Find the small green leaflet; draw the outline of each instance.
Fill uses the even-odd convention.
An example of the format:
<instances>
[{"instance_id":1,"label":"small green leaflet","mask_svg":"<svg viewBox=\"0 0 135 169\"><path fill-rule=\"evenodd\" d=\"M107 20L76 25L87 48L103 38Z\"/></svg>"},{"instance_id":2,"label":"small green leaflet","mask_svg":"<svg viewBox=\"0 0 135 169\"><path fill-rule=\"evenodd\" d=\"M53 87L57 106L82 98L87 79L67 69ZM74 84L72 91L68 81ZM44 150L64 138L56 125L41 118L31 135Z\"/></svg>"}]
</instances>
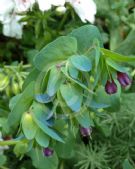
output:
<instances>
[{"instance_id":1,"label":"small green leaflet","mask_svg":"<svg viewBox=\"0 0 135 169\"><path fill-rule=\"evenodd\" d=\"M32 115L31 114L25 113L22 118L22 127L25 137L29 140L31 140L35 137L37 129L37 126L34 121L33 122Z\"/></svg>"},{"instance_id":2,"label":"small green leaflet","mask_svg":"<svg viewBox=\"0 0 135 169\"><path fill-rule=\"evenodd\" d=\"M73 65L73 66L79 70L87 72L91 70L92 69L92 65L91 62L88 57L87 57L83 55L74 55L70 57L69 60Z\"/></svg>"},{"instance_id":3,"label":"small green leaflet","mask_svg":"<svg viewBox=\"0 0 135 169\"><path fill-rule=\"evenodd\" d=\"M63 79L62 80L62 75L61 71L56 68L56 66L55 66L51 69L49 78L47 88L47 93L49 96L53 96L57 91L59 88L61 84Z\"/></svg>"},{"instance_id":4,"label":"small green leaflet","mask_svg":"<svg viewBox=\"0 0 135 169\"><path fill-rule=\"evenodd\" d=\"M72 111L77 112L80 110L82 103L83 98L82 94L82 90L78 85L68 84L65 85L64 83L62 86L61 84L60 91L62 96L68 106Z\"/></svg>"},{"instance_id":5,"label":"small green leaflet","mask_svg":"<svg viewBox=\"0 0 135 169\"><path fill-rule=\"evenodd\" d=\"M52 138L58 141L63 142L65 141L60 137L60 136L54 129L49 127L46 119L47 115L49 112L49 111L45 106L45 105L35 103L33 106L32 115L35 122L40 129L46 134Z\"/></svg>"},{"instance_id":6,"label":"small green leaflet","mask_svg":"<svg viewBox=\"0 0 135 169\"><path fill-rule=\"evenodd\" d=\"M37 133L35 138L38 144L43 147L48 147L50 138L45 134L42 130L38 129Z\"/></svg>"}]
</instances>

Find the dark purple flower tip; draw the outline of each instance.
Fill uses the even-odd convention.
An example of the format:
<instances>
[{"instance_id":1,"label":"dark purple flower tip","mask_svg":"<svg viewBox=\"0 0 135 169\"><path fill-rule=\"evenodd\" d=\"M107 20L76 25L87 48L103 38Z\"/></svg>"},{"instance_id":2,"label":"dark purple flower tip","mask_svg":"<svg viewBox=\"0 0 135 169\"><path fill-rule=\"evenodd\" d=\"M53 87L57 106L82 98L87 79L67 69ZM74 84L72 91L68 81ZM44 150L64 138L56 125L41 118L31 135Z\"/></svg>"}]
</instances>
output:
<instances>
[{"instance_id":1,"label":"dark purple flower tip","mask_svg":"<svg viewBox=\"0 0 135 169\"><path fill-rule=\"evenodd\" d=\"M80 127L80 130L81 136L85 137L90 136L92 132L92 128L89 127L89 128Z\"/></svg>"},{"instance_id":2,"label":"dark purple flower tip","mask_svg":"<svg viewBox=\"0 0 135 169\"><path fill-rule=\"evenodd\" d=\"M44 148L43 150L44 156L48 157L52 156L54 151L52 149L48 148Z\"/></svg>"},{"instance_id":3,"label":"dark purple flower tip","mask_svg":"<svg viewBox=\"0 0 135 169\"><path fill-rule=\"evenodd\" d=\"M118 72L117 73L117 78L122 87L126 87L132 83L131 79L129 77L126 73Z\"/></svg>"},{"instance_id":4,"label":"dark purple flower tip","mask_svg":"<svg viewBox=\"0 0 135 169\"><path fill-rule=\"evenodd\" d=\"M107 94L115 94L117 91L117 86L113 80L111 81L107 81L106 85L105 86L105 90Z\"/></svg>"}]
</instances>

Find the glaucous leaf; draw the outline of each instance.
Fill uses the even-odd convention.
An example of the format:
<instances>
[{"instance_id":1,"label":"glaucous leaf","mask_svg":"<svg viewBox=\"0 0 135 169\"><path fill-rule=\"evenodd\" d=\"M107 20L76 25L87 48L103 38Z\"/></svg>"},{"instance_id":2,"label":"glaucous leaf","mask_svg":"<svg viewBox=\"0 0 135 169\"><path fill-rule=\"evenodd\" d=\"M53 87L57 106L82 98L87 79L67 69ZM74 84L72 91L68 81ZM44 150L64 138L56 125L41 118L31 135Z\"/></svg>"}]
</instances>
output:
<instances>
[{"instance_id":1,"label":"glaucous leaf","mask_svg":"<svg viewBox=\"0 0 135 169\"><path fill-rule=\"evenodd\" d=\"M50 138L41 130L39 128L36 134L35 138L38 144L42 147L48 147Z\"/></svg>"},{"instance_id":2,"label":"glaucous leaf","mask_svg":"<svg viewBox=\"0 0 135 169\"><path fill-rule=\"evenodd\" d=\"M29 113L25 113L22 118L22 127L25 137L29 140L31 140L35 137L37 129L37 126L33 120L32 115Z\"/></svg>"},{"instance_id":3,"label":"glaucous leaf","mask_svg":"<svg viewBox=\"0 0 135 169\"><path fill-rule=\"evenodd\" d=\"M46 70L51 66L54 64L59 63L62 61L66 60L68 57L76 53L77 49L77 42L75 38L66 36L61 36L43 48L36 56L34 60L34 63L37 69L41 70L45 69Z\"/></svg>"},{"instance_id":4,"label":"glaucous leaf","mask_svg":"<svg viewBox=\"0 0 135 169\"><path fill-rule=\"evenodd\" d=\"M67 105L72 111L77 112L80 110L82 103L83 98L82 93L83 95L82 90L78 85L68 84L70 83L61 85L60 90L61 94Z\"/></svg>"},{"instance_id":5,"label":"glaucous leaf","mask_svg":"<svg viewBox=\"0 0 135 169\"><path fill-rule=\"evenodd\" d=\"M56 66L55 66L51 69L49 78L47 88L47 93L49 96L53 96L57 91L59 88L61 84L63 79L62 80L62 75L61 71L56 68Z\"/></svg>"},{"instance_id":6,"label":"glaucous leaf","mask_svg":"<svg viewBox=\"0 0 135 169\"><path fill-rule=\"evenodd\" d=\"M40 103L48 103L52 101L52 97L51 97L47 94L37 94L35 97L36 101Z\"/></svg>"},{"instance_id":7,"label":"glaucous leaf","mask_svg":"<svg viewBox=\"0 0 135 169\"><path fill-rule=\"evenodd\" d=\"M83 55L74 55L70 57L69 60L73 65L73 66L79 70L86 72L90 71L92 69L92 65L90 59L87 57Z\"/></svg>"},{"instance_id":8,"label":"glaucous leaf","mask_svg":"<svg viewBox=\"0 0 135 169\"><path fill-rule=\"evenodd\" d=\"M40 169L57 169L58 167L58 158L56 154L57 153L53 153L53 156L52 156L48 158L44 156L42 150L37 148L36 148L32 150L28 155L31 157L33 165L37 168Z\"/></svg>"},{"instance_id":9,"label":"glaucous leaf","mask_svg":"<svg viewBox=\"0 0 135 169\"><path fill-rule=\"evenodd\" d=\"M69 35L70 36L75 37L77 39L78 49L79 54L83 54L88 51L89 51L89 50L93 45L94 40L97 39L99 41L100 47L103 47L103 44L101 35L99 31L96 26L90 25L85 25L72 31Z\"/></svg>"}]
</instances>

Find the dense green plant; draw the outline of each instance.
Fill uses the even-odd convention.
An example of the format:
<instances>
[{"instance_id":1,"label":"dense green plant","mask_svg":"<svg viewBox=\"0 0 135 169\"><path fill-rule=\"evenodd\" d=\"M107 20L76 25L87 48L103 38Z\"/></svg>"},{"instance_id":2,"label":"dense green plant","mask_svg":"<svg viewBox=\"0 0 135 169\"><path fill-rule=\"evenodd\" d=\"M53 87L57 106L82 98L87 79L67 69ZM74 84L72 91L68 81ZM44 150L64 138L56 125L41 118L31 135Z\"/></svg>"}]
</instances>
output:
<instances>
[{"instance_id":1,"label":"dense green plant","mask_svg":"<svg viewBox=\"0 0 135 169\"><path fill-rule=\"evenodd\" d=\"M86 128L93 126L98 126L98 119L93 119L93 114L100 113L99 109L103 108L112 111L119 109L121 88L119 84L123 85L119 78L118 72L122 72L122 78L126 79L126 86L131 81L127 80L127 74L124 74L129 70L121 64L135 60L135 57L123 56L103 48L102 38L97 28L91 25L87 25L72 31L69 35L60 37L43 48L34 58L34 68L28 76L23 85L23 89L22 93L12 98L9 105L11 112L9 115L7 123L10 133L15 131L19 128L17 138L12 140L0 142L0 145L15 145L14 150L15 154L22 157L25 153L32 158L34 166L39 168L43 168L45 163L47 168L52 168L52 169L58 165L58 159L57 155L62 158L60 149L54 148L59 144L67 146L68 142L70 134L69 130L76 135L78 130L77 129L80 125ZM91 159L98 158L102 161L97 163L97 159L92 163L89 162L90 156L89 156L87 165L92 169L101 168L105 165L107 166L106 159L104 159L104 152L91 156ZM60 153L54 153L52 158L46 160L43 155L43 149L50 146ZM89 152L97 153L90 148ZM112 84L115 85L115 91L112 87ZM68 158L66 154L64 158Z\"/></svg>"},{"instance_id":2,"label":"dense green plant","mask_svg":"<svg viewBox=\"0 0 135 169\"><path fill-rule=\"evenodd\" d=\"M27 22L23 31L23 36L21 40L17 40L13 38L7 38L2 35L0 26L0 66L0 134L5 139L0 141L0 168L19 169L32 169L36 168L43 169L103 169L131 169L135 168L134 123L134 94L135 90L134 85L134 77L135 73L134 69L135 41L135 19L134 0L125 1L121 0L95 0L97 7L97 12L95 21L95 25L99 28L100 34L96 27L88 25L78 28L83 24L70 5L66 3L67 13L57 13L55 6L50 11L40 12L38 7L34 6L33 11L29 11L25 16L20 22ZM92 130L88 137L84 137L80 131L81 127ZM121 88L122 83L124 85L131 84L126 88ZM112 49L113 52L102 47ZM23 60L23 64L17 64ZM122 71L122 76L118 73ZM126 93L121 95L121 91ZM9 88L11 93L7 92ZM106 94L114 92L111 95ZM8 148L4 146L9 144ZM19 86L19 90L15 89Z\"/></svg>"}]
</instances>

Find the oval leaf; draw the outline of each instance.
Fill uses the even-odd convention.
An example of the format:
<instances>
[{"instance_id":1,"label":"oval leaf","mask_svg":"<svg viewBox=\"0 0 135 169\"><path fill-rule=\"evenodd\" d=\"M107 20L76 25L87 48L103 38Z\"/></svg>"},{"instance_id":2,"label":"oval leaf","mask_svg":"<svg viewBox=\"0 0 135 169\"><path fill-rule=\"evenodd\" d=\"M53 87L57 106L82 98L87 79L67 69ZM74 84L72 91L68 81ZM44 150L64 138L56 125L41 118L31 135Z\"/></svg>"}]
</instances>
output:
<instances>
[{"instance_id":1,"label":"oval leaf","mask_svg":"<svg viewBox=\"0 0 135 169\"><path fill-rule=\"evenodd\" d=\"M72 37L62 36L58 38L57 39L46 46L37 54L34 60L34 63L36 67L40 70L46 69L46 70L51 66L55 64L60 62L61 61L65 60L70 56L76 53L77 49L77 43L76 39Z\"/></svg>"},{"instance_id":2,"label":"oval leaf","mask_svg":"<svg viewBox=\"0 0 135 169\"><path fill-rule=\"evenodd\" d=\"M27 113L25 113L22 119L22 127L25 137L30 140L34 138L36 134L37 128L36 124L35 123L32 118L32 115Z\"/></svg>"},{"instance_id":3,"label":"oval leaf","mask_svg":"<svg viewBox=\"0 0 135 169\"><path fill-rule=\"evenodd\" d=\"M52 97L51 97L47 94L37 94L36 97L36 101L38 101L40 103L48 103L52 101Z\"/></svg>"},{"instance_id":4,"label":"oval leaf","mask_svg":"<svg viewBox=\"0 0 135 169\"><path fill-rule=\"evenodd\" d=\"M47 87L47 93L49 96L53 96L57 91L59 89L60 85L62 82L62 76L61 71L56 68L56 66L52 68L50 74Z\"/></svg>"},{"instance_id":5,"label":"oval leaf","mask_svg":"<svg viewBox=\"0 0 135 169\"><path fill-rule=\"evenodd\" d=\"M74 55L70 57L70 61L73 65L74 66L78 69L82 71L86 71L87 72L91 70L92 69L92 65L90 61L86 56L82 55Z\"/></svg>"},{"instance_id":6,"label":"oval leaf","mask_svg":"<svg viewBox=\"0 0 135 169\"><path fill-rule=\"evenodd\" d=\"M37 132L36 137L37 138L35 138L38 144L43 147L48 147L49 143L49 137L43 132L39 129Z\"/></svg>"},{"instance_id":7,"label":"oval leaf","mask_svg":"<svg viewBox=\"0 0 135 169\"><path fill-rule=\"evenodd\" d=\"M83 98L82 94L82 90L79 86L70 84L66 84L68 85L62 85L60 89L61 94L66 103L72 111L77 112L80 110Z\"/></svg>"}]
</instances>

